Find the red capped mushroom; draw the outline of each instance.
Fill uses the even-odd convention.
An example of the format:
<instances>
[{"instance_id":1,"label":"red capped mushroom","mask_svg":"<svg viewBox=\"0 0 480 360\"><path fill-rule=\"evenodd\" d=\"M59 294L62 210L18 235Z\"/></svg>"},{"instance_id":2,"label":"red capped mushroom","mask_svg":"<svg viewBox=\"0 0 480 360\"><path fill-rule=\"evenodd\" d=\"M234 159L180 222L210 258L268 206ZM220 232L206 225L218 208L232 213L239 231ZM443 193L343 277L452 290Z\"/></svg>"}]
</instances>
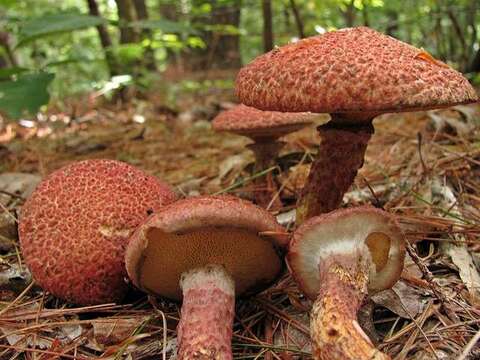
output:
<instances>
[{"instance_id":1,"label":"red capped mushroom","mask_svg":"<svg viewBox=\"0 0 480 360\"><path fill-rule=\"evenodd\" d=\"M251 138L254 142L247 146L254 152L256 160L255 165L254 172L257 173L267 169L275 164L275 159L285 143L277 139L292 132L297 131L312 123L316 116L310 113L287 113L281 112L263 111L240 104L229 110L221 112L214 120L212 124L214 130L219 131L226 131ZM256 203L265 208L269 206L276 191L276 187L272 178L271 173L267 174L267 191L256 191L254 197ZM254 183L260 187L265 187L265 183L261 178ZM275 208L281 207L281 204L277 196L277 202Z\"/></svg>"},{"instance_id":2,"label":"red capped mushroom","mask_svg":"<svg viewBox=\"0 0 480 360\"><path fill-rule=\"evenodd\" d=\"M283 229L268 212L250 202L229 196L205 196L179 200L156 213L140 226L130 240L126 252L126 266L129 277L137 287L149 293L177 300L183 299L180 321L178 325L178 360L197 359L232 359L231 342L235 296L252 294L263 289L274 281L283 271L282 250L286 245ZM268 236L261 233L270 232Z\"/></svg>"},{"instance_id":3,"label":"red capped mushroom","mask_svg":"<svg viewBox=\"0 0 480 360\"><path fill-rule=\"evenodd\" d=\"M164 205L172 202L177 198L168 185L136 168L128 164L112 160L86 160L68 165L54 172L41 182L22 208L19 226L20 245L26 262L36 282L42 287L56 296L78 304L95 304L120 300L126 292L124 258L126 242L137 226L153 212L160 210Z\"/></svg>"},{"instance_id":4,"label":"red capped mushroom","mask_svg":"<svg viewBox=\"0 0 480 360\"><path fill-rule=\"evenodd\" d=\"M287 260L291 273L302 291L311 299L315 300L311 314L311 332L314 359L327 360L369 360L374 359L385 360L390 358L375 348L368 337L359 326L357 319L357 313L369 293L373 293L390 288L396 283L402 272L405 253L405 241L402 233L393 216L384 211L368 207L360 207L349 209L342 209L309 219L296 230L291 241Z\"/></svg>"},{"instance_id":5,"label":"red capped mushroom","mask_svg":"<svg viewBox=\"0 0 480 360\"><path fill-rule=\"evenodd\" d=\"M309 38L275 49L259 57L240 70L236 82L237 97L245 104L264 110L274 111L330 113L332 121L318 128L323 139L298 205L297 219L299 223L308 218L335 209L340 205L343 195L349 188L362 164L367 144L373 132L372 120L380 114L386 113L423 110L477 102L478 97L474 89L461 74L440 61L434 59L424 51L365 27L358 27L329 32L323 35Z\"/></svg>"}]
</instances>

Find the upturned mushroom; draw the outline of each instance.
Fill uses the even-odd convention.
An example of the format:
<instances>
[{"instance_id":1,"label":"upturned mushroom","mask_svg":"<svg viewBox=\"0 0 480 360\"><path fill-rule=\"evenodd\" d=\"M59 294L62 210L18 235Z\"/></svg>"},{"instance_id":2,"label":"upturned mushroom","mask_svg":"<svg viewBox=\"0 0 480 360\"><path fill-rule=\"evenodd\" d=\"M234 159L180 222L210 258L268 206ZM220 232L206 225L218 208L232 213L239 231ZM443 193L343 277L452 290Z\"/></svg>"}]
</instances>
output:
<instances>
[{"instance_id":1,"label":"upturned mushroom","mask_svg":"<svg viewBox=\"0 0 480 360\"><path fill-rule=\"evenodd\" d=\"M298 205L297 214L298 224L310 217L333 210L339 206L345 193L352 183L358 170L362 165L367 144L374 130L372 120L377 116L384 113L416 111L470 103L478 101L478 97L474 89L461 74L422 50L366 27L344 29L309 38L278 48L258 57L240 70L236 82L236 93L242 103L259 109L272 111L330 113L332 121L317 128L322 138L321 147L313 164Z\"/></svg>"},{"instance_id":2,"label":"upturned mushroom","mask_svg":"<svg viewBox=\"0 0 480 360\"><path fill-rule=\"evenodd\" d=\"M268 212L250 202L229 196L204 196L177 201L151 216L135 233L130 240L126 253L126 265L128 274L134 285L148 293L176 300L183 300L180 321L178 325L178 359L210 359L227 360L232 359L231 342L234 312L235 296L252 294L265 288L279 276L283 269L282 252L287 243L282 228ZM269 235L261 234L269 231Z\"/></svg>"},{"instance_id":3,"label":"upturned mushroom","mask_svg":"<svg viewBox=\"0 0 480 360\"><path fill-rule=\"evenodd\" d=\"M288 134L299 130L311 124L315 118L315 115L310 113L291 113L263 111L240 104L231 109L222 112L213 120L212 125L215 131L225 131L248 137L254 141L247 147L254 152L256 160L255 159L254 173L258 173L275 165L275 160L279 152L285 143L277 139ZM266 182L262 179L255 181L255 185L260 188L266 188L266 190L257 190L254 194L254 198L256 203L265 208L269 206L275 196L276 188L271 173L267 173ZM277 200L276 207L281 207L281 203Z\"/></svg>"},{"instance_id":4,"label":"upturned mushroom","mask_svg":"<svg viewBox=\"0 0 480 360\"><path fill-rule=\"evenodd\" d=\"M393 216L381 210L369 207L359 207L338 210L309 219L296 230L291 241L287 260L291 273L302 291L314 301L310 319L314 359L327 360L385 360L390 358L375 348L368 337L359 326L357 319L357 313L368 293L373 293L392 287L400 277L403 267L405 252L405 241L401 231Z\"/></svg>"},{"instance_id":5,"label":"upturned mushroom","mask_svg":"<svg viewBox=\"0 0 480 360\"><path fill-rule=\"evenodd\" d=\"M25 260L35 280L40 286L54 295L74 303L87 305L121 300L127 289L124 279L126 275L124 264L124 253L127 240L137 226L153 212L160 210L164 205L174 201L176 196L169 186L159 180L128 164L112 160L85 160L68 165L54 172L41 182L23 206L20 214L19 231L21 249Z\"/></svg>"}]
</instances>

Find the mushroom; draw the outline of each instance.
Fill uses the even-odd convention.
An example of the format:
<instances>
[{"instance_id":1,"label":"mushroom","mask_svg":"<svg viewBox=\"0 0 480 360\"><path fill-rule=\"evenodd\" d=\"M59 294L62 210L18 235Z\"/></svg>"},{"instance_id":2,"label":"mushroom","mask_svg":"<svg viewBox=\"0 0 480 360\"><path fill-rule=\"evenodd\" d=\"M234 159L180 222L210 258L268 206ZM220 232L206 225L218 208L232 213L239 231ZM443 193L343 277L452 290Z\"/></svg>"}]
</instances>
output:
<instances>
[{"instance_id":1,"label":"mushroom","mask_svg":"<svg viewBox=\"0 0 480 360\"><path fill-rule=\"evenodd\" d=\"M309 219L296 230L291 241L287 260L290 271L302 291L310 298L315 301L311 313L311 332L314 359L327 360L335 360L339 359L354 360L389 359L389 357L376 349L360 327L357 320L357 312L366 299L367 293L374 293L392 287L400 277L403 267L405 252L405 241L402 233L393 216L381 210L370 207L359 207L338 210Z\"/></svg>"},{"instance_id":2,"label":"mushroom","mask_svg":"<svg viewBox=\"0 0 480 360\"><path fill-rule=\"evenodd\" d=\"M128 274L134 285L148 293L176 300L183 299L180 321L178 325L178 359L232 359L231 341L234 311L235 296L251 294L260 291L270 284L281 274L283 268L282 250L287 244L282 228L268 212L250 202L229 196L203 196L180 200L164 208L150 217L133 235L126 250L126 265Z\"/></svg>"},{"instance_id":3,"label":"mushroom","mask_svg":"<svg viewBox=\"0 0 480 360\"><path fill-rule=\"evenodd\" d=\"M23 206L20 214L19 231L21 249L25 260L36 282L47 291L60 298L79 304L96 304L121 300L127 289L125 282L124 252L127 240L137 226L151 213L160 209L165 205L175 200L176 196L168 185L136 168L128 164L112 160L85 160L68 165L54 172L41 182Z\"/></svg>"},{"instance_id":4,"label":"mushroom","mask_svg":"<svg viewBox=\"0 0 480 360\"><path fill-rule=\"evenodd\" d=\"M221 112L213 121L212 125L214 130L219 131L226 131L249 137L253 140L252 144L248 145L249 149L254 152L256 160L254 170L255 174L267 169L275 164L275 160L280 150L286 144L278 139L292 132L297 131L312 123L315 118L314 114L306 113L290 113L263 111L240 104L229 110ZM263 188L267 185L267 190L256 191L254 197L256 203L265 208L269 207L276 192L276 187L272 178L271 173L267 173L267 184L261 179L254 182L259 188ZM277 202L272 204L274 209L281 208L281 203L277 196Z\"/></svg>"},{"instance_id":5,"label":"mushroom","mask_svg":"<svg viewBox=\"0 0 480 360\"><path fill-rule=\"evenodd\" d=\"M263 110L276 111L330 113L332 121L318 128L322 139L321 147L313 164L298 205L297 214L298 224L310 217L333 210L340 205L343 195L351 185L358 170L362 165L367 144L374 130L372 120L377 116L384 113L415 111L475 102L479 100L474 89L461 74L422 50L365 27L344 29L309 38L278 48L258 57L240 70L236 82L237 97L245 104Z\"/></svg>"}]
</instances>

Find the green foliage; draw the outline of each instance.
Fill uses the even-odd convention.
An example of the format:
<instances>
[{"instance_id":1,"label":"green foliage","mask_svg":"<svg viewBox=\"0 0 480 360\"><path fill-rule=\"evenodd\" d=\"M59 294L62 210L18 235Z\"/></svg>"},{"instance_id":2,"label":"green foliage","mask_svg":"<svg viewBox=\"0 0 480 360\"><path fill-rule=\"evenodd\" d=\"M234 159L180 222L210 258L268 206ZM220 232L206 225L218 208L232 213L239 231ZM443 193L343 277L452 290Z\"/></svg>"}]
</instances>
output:
<instances>
[{"instance_id":1,"label":"green foliage","mask_svg":"<svg viewBox=\"0 0 480 360\"><path fill-rule=\"evenodd\" d=\"M18 47L32 41L47 36L63 33L95 26L102 24L105 21L101 18L83 14L67 13L58 13L56 14L46 15L41 17L27 20L21 23L18 35Z\"/></svg>"},{"instance_id":2,"label":"green foliage","mask_svg":"<svg viewBox=\"0 0 480 360\"><path fill-rule=\"evenodd\" d=\"M42 72L38 73L20 74L10 80L0 81L0 111L5 113L12 118L18 118L26 113L33 114L37 112L40 107L48 102L50 97L47 88L54 78L54 74Z\"/></svg>"}]
</instances>

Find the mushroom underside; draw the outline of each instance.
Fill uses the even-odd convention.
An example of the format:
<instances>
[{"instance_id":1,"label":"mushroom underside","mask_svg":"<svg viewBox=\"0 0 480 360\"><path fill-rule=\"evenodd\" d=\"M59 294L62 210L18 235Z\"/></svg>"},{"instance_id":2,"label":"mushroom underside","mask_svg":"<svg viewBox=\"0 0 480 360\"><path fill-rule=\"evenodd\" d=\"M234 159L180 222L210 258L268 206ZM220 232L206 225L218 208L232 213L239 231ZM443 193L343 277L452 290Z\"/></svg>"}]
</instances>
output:
<instances>
[{"instance_id":1,"label":"mushroom underside","mask_svg":"<svg viewBox=\"0 0 480 360\"><path fill-rule=\"evenodd\" d=\"M197 229L180 232L170 233L165 232L158 228L152 227L146 232L147 242L143 257L137 267L138 276L143 289L151 293L178 300L182 297L179 283L182 273L194 268L199 268L211 264L222 265L235 281L235 291L237 295L253 292L264 287L269 284L278 276L282 269L282 262L274 245L269 241L260 237L257 233L246 229L224 226L220 227L206 226Z\"/></svg>"}]
</instances>

